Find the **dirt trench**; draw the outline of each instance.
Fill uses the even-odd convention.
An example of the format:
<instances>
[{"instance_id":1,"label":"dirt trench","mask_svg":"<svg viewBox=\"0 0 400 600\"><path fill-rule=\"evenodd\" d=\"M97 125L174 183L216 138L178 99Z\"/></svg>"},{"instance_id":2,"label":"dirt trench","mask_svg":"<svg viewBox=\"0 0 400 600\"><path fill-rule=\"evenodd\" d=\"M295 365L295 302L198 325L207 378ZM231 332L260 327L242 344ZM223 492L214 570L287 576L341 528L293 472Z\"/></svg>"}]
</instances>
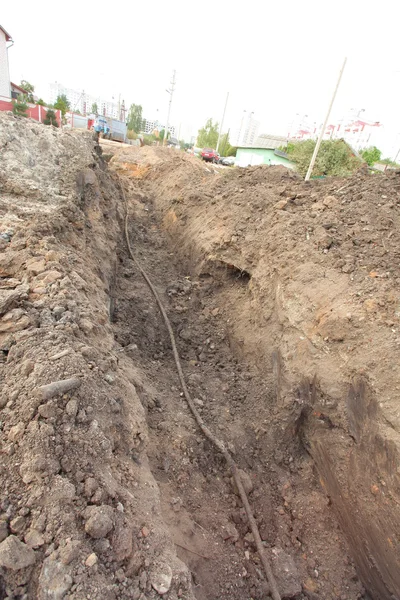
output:
<instances>
[{"instance_id":1,"label":"dirt trench","mask_svg":"<svg viewBox=\"0 0 400 600\"><path fill-rule=\"evenodd\" d=\"M194 277L172 249L154 200L138 182L122 177L129 203L129 232L135 255L151 278L164 303L176 333L179 351L190 390L205 422L227 444L239 466L247 474L253 510L283 598L353 599L366 597L356 574L346 542L316 475L313 461L298 437L289 435L282 423L282 412L276 404L274 372L261 377L255 365L245 361L229 333L229 314L220 309L225 294L239 307L246 301L248 277L242 270L225 267ZM146 284L128 256L125 245L120 245L115 292L114 328L116 340L142 372L142 385L136 388L146 412L149 429L148 453L152 472L160 489L163 516L176 546L177 554L192 572L194 595L199 600L223 599L266 598L268 588L243 509L223 460L198 429L181 394L168 336L158 310Z\"/></svg>"},{"instance_id":2,"label":"dirt trench","mask_svg":"<svg viewBox=\"0 0 400 600\"><path fill-rule=\"evenodd\" d=\"M171 318L190 391L206 423L225 442L243 472L259 531L283 598L355 600L359 598L390 598L396 587L396 553L397 443L396 406L387 393L396 387L396 371L388 371L398 355L396 269L397 178L369 181L364 178L306 187L284 170L227 170L226 175L180 153L135 148L119 151L109 168L89 135L62 131L1 112L0 117L0 411L0 598L27 600L119 600L268 598L268 589L242 507L223 460L198 431L182 397L166 331L147 287L127 254L123 228L125 207L118 170L127 192L131 241L135 254L154 281ZM369 379L352 381L366 355ZM374 360L379 346L382 362Z\"/></svg>"},{"instance_id":3,"label":"dirt trench","mask_svg":"<svg viewBox=\"0 0 400 600\"><path fill-rule=\"evenodd\" d=\"M219 172L185 156L156 149L119 153L111 162L129 177L134 166L143 181L143 189L154 198L159 218L169 236L171 248L190 274L217 280L221 272L248 283L238 289L222 286L213 289L214 307L222 317L234 356L255 368L274 391L277 422L284 438L299 437L313 460L321 483L344 532L363 584L373 598L390 600L399 596L399 461L400 427L397 396L399 348L399 273L398 268L400 208L399 172L374 177L362 170L350 179L330 179L306 183L284 168L256 168Z\"/></svg>"}]
</instances>

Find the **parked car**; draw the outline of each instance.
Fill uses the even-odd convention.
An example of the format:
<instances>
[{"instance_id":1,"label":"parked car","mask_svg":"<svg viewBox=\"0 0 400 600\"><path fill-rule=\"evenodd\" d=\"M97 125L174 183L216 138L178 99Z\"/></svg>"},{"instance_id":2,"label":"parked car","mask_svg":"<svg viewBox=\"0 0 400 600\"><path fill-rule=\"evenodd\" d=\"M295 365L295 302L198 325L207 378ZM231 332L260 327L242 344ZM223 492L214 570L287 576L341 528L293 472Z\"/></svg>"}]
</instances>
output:
<instances>
[{"instance_id":1,"label":"parked car","mask_svg":"<svg viewBox=\"0 0 400 600\"><path fill-rule=\"evenodd\" d=\"M233 166L235 163L235 157L231 156L227 157L224 157L220 159L220 163L226 166Z\"/></svg>"},{"instance_id":2,"label":"parked car","mask_svg":"<svg viewBox=\"0 0 400 600\"><path fill-rule=\"evenodd\" d=\"M210 148L204 148L202 152L201 151L201 156L203 160L210 162L218 163L219 159L219 153L217 153L214 149Z\"/></svg>"}]
</instances>

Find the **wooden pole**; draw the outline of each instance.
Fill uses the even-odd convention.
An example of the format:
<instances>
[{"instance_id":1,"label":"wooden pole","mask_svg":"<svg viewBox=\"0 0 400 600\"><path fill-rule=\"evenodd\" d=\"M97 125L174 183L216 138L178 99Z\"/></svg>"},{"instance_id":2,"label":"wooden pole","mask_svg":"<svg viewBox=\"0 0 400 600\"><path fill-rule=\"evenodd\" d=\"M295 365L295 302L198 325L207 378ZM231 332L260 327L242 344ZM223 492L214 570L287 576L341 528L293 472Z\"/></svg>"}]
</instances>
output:
<instances>
[{"instance_id":1,"label":"wooden pole","mask_svg":"<svg viewBox=\"0 0 400 600\"><path fill-rule=\"evenodd\" d=\"M342 76L347 60L347 58L345 58L343 63L333 95L331 100L325 120L317 141L314 151L307 173L305 177L305 181L308 181L310 179L315 162L321 143L323 138L330 115L331 110L339 87Z\"/></svg>"},{"instance_id":2,"label":"wooden pole","mask_svg":"<svg viewBox=\"0 0 400 600\"><path fill-rule=\"evenodd\" d=\"M217 144L216 148L216 152L218 152L220 141L222 130L223 125L226 111L229 96L229 92L227 92L226 100L224 109L220 126L219 131Z\"/></svg>"}]
</instances>

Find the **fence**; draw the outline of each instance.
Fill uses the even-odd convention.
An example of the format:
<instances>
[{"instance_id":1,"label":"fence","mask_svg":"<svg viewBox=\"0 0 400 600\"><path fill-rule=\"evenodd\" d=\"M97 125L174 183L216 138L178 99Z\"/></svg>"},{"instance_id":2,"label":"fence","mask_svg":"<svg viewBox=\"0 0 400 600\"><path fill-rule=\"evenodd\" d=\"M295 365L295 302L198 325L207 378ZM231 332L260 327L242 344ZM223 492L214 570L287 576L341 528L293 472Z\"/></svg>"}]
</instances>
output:
<instances>
[{"instance_id":1,"label":"fence","mask_svg":"<svg viewBox=\"0 0 400 600\"><path fill-rule=\"evenodd\" d=\"M28 104L28 107L26 111L27 116L39 122L43 123L47 113L48 108L40 105ZM12 111L13 107L12 101L0 100L0 111ZM55 114L58 125L61 126L61 111L59 110L53 109Z\"/></svg>"}]
</instances>

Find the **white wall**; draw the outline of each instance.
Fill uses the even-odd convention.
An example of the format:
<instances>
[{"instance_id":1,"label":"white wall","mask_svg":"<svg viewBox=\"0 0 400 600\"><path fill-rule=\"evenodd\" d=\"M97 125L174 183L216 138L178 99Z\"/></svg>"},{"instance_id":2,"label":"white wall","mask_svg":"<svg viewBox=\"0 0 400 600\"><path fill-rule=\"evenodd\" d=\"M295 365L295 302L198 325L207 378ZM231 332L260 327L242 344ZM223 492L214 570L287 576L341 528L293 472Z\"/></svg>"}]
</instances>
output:
<instances>
[{"instance_id":1,"label":"white wall","mask_svg":"<svg viewBox=\"0 0 400 600\"><path fill-rule=\"evenodd\" d=\"M8 56L8 52L6 44L6 38L4 33L0 28L0 96L11 97L10 78L9 73Z\"/></svg>"}]
</instances>

